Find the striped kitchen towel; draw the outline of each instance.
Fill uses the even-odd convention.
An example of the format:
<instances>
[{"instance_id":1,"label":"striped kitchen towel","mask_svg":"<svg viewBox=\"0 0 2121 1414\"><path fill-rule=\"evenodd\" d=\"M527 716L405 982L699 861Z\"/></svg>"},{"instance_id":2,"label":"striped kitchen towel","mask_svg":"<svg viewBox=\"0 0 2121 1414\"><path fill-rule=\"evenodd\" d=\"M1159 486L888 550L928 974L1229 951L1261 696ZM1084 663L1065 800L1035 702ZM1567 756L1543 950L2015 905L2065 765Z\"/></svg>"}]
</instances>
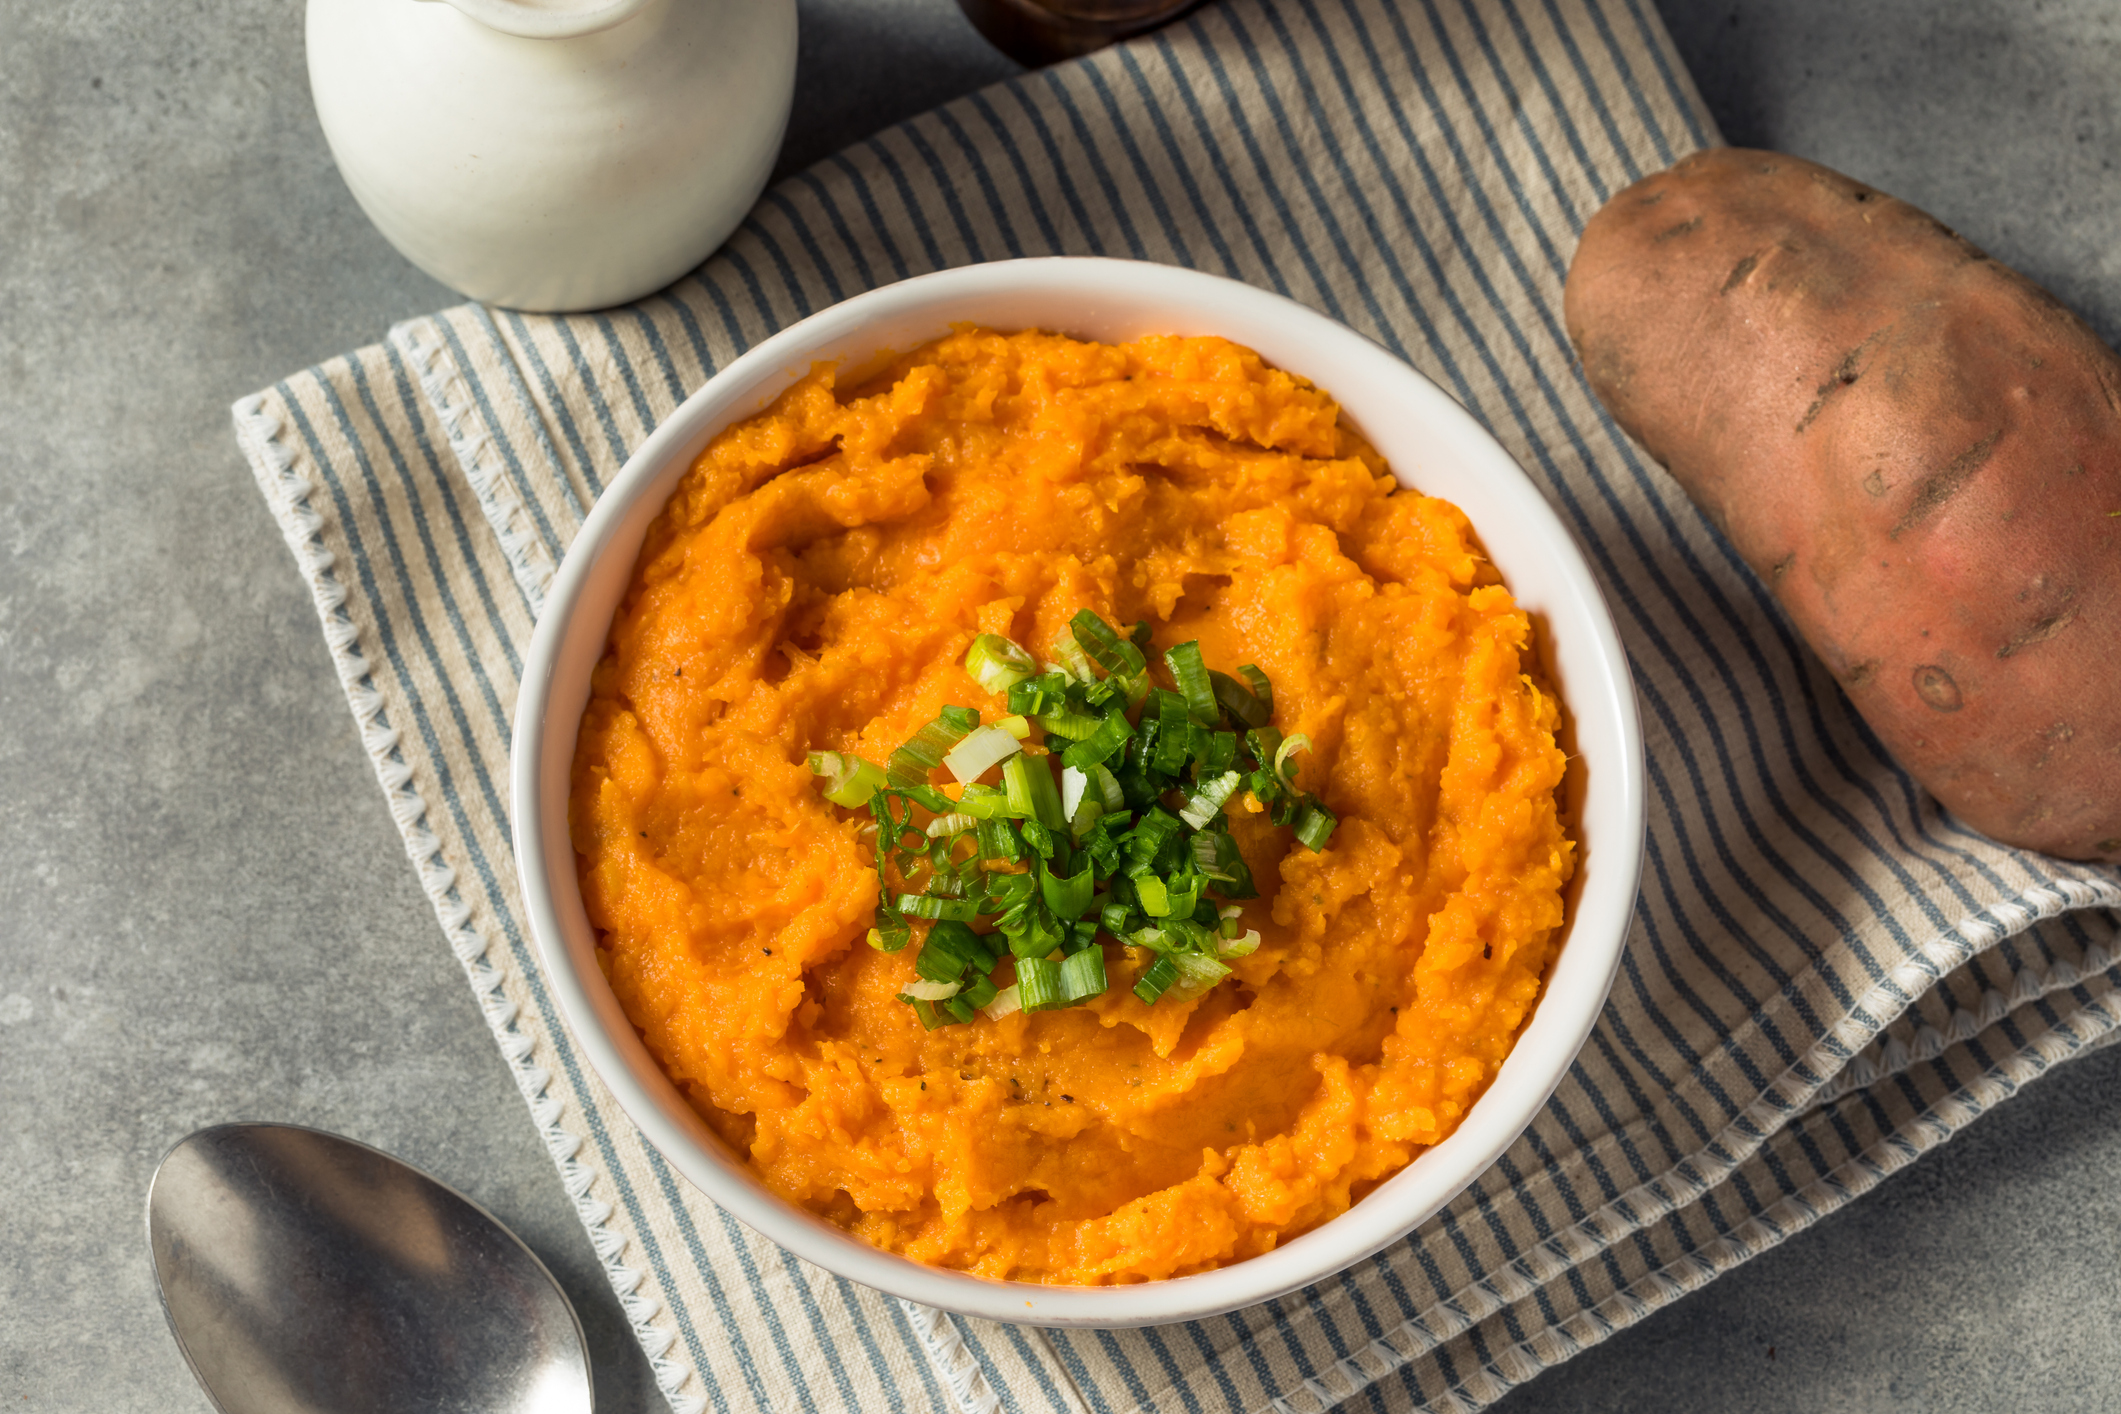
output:
<instances>
[{"instance_id":1,"label":"striped kitchen towel","mask_svg":"<svg viewBox=\"0 0 2121 1414\"><path fill-rule=\"evenodd\" d=\"M2116 1034L2121 876L1995 846L1957 826L1896 769L1730 547L1607 418L1581 381L1560 323L1561 284L1580 228L1611 192L1716 137L1647 0L1225 0L1171 30L955 101L784 181L698 274L635 306L594 315L534 318L466 305L398 326L385 342L298 374L235 406L239 438L313 593L344 686L415 866L674 1408L692 1410L1299 1411L1332 1407L1473 1409L1858 1196L2048 1067ZM541 596L586 509L659 418L746 347L813 310L870 287L952 264L1043 253L1112 255L1198 267L1289 294L1381 341L1440 383L1496 431L1578 535L1617 613L1645 710L1652 806L1643 889L1612 1002L1578 1063L1530 1130L1482 1180L1410 1239L1320 1287L1221 1319L1129 1332L1044 1331L963 1320L886 1299L798 1262L736 1225L649 1151L585 1066L534 966L518 907L504 788L512 698Z\"/></svg>"}]
</instances>

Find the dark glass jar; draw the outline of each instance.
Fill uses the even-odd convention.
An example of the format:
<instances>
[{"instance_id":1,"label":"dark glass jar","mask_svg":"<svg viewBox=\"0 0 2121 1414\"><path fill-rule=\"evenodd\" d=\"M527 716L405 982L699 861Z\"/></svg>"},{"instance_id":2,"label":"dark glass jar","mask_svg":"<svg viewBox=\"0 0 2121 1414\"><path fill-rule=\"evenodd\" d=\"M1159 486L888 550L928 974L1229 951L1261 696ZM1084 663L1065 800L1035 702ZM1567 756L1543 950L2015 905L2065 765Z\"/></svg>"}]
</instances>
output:
<instances>
[{"instance_id":1,"label":"dark glass jar","mask_svg":"<svg viewBox=\"0 0 2121 1414\"><path fill-rule=\"evenodd\" d=\"M1171 21L1197 5L1202 0L959 0L960 7L985 38L1018 62L1035 67L1080 55Z\"/></svg>"}]
</instances>

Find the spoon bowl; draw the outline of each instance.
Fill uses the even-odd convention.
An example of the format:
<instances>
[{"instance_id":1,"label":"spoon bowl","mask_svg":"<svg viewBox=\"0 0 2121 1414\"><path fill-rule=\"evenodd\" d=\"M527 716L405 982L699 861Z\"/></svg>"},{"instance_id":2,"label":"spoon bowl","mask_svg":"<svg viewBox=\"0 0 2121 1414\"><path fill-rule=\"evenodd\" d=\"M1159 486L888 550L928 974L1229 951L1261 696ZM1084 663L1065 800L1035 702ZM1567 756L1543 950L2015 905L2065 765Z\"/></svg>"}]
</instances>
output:
<instances>
[{"instance_id":1,"label":"spoon bowl","mask_svg":"<svg viewBox=\"0 0 2121 1414\"><path fill-rule=\"evenodd\" d=\"M284 1124L244 1123L204 1128L178 1143L162 1161L149 1187L147 1216L150 1243L165 1314L192 1370L221 1414L365 1414L385 1410L512 1414L580 1414L594 1408L590 1366L581 1327L567 1298L537 1256L483 1208L421 1171L366 1145L322 1131Z\"/></svg>"}]
</instances>

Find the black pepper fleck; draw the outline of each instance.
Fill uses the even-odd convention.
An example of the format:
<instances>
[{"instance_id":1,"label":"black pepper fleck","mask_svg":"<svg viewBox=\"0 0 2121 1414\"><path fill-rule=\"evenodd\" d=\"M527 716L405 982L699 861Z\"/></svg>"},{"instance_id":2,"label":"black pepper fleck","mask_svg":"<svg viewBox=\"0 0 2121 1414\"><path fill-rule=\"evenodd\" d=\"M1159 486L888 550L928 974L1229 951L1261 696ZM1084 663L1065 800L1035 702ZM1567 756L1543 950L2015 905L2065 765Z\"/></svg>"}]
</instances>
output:
<instances>
[{"instance_id":1,"label":"black pepper fleck","mask_svg":"<svg viewBox=\"0 0 2121 1414\"><path fill-rule=\"evenodd\" d=\"M769 948L762 948L763 953L768 956L772 956L772 950Z\"/></svg>"},{"instance_id":2,"label":"black pepper fleck","mask_svg":"<svg viewBox=\"0 0 2121 1414\"><path fill-rule=\"evenodd\" d=\"M1072 1095L1063 1094L1062 1098L1066 1103L1074 1103Z\"/></svg>"},{"instance_id":3,"label":"black pepper fleck","mask_svg":"<svg viewBox=\"0 0 2121 1414\"><path fill-rule=\"evenodd\" d=\"M1492 944L1483 944L1482 956L1484 960L1492 960Z\"/></svg>"}]
</instances>

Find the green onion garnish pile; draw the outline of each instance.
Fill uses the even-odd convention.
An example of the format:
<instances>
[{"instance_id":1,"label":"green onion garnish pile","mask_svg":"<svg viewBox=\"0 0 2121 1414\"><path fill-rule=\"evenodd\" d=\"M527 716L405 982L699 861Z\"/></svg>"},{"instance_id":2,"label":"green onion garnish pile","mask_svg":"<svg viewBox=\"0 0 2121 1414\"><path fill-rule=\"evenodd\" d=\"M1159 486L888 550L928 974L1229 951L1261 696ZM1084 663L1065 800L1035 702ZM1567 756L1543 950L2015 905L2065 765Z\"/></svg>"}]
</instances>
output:
<instances>
[{"instance_id":1,"label":"green onion garnish pile","mask_svg":"<svg viewBox=\"0 0 2121 1414\"><path fill-rule=\"evenodd\" d=\"M1258 896L1225 817L1226 806L1249 791L1272 820L1316 852L1338 821L1315 797L1294 788L1292 756L1310 744L1302 734L1285 739L1272 725L1272 684L1251 664L1231 676L1205 668L1197 641L1162 654L1176 691L1150 682L1145 623L1123 638L1089 609L1076 614L1045 671L1010 639L984 633L971 644L965 667L988 692L1007 692L1008 715L985 725L976 709L948 706L881 766L841 752L812 753L809 763L833 803L873 813L881 900L869 943L888 953L907 947L914 919L932 920L903 999L928 1028L1080 1004L1108 990L1101 935L1157 955L1132 989L1144 1004L1198 997L1231 972L1227 962L1259 947L1257 930L1239 931L1237 901ZM956 802L930 783L937 768L947 768L964 786ZM1022 748L1033 722L1042 728L1051 754L1032 755ZM1004 951L1014 959L1016 982L1000 988L992 978ZM1000 785L977 783L999 764ZM976 932L971 923L992 918L993 932Z\"/></svg>"}]
</instances>

